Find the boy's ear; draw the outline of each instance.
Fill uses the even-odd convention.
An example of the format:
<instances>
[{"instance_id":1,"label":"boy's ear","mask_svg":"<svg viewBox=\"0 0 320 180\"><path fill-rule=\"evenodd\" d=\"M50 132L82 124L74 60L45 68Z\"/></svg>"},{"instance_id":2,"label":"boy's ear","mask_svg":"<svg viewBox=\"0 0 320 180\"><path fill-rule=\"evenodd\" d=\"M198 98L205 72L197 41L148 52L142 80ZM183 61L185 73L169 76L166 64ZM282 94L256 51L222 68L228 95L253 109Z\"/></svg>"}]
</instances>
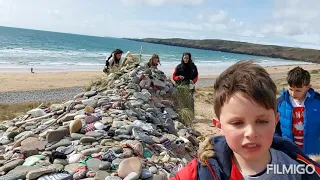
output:
<instances>
[{"instance_id":1,"label":"boy's ear","mask_svg":"<svg viewBox=\"0 0 320 180\"><path fill-rule=\"evenodd\" d=\"M221 129L221 125L220 121L214 118L212 120L213 125L216 127L220 130Z\"/></svg>"},{"instance_id":2,"label":"boy's ear","mask_svg":"<svg viewBox=\"0 0 320 180\"><path fill-rule=\"evenodd\" d=\"M309 84L307 87L308 91L312 86L312 84Z\"/></svg>"}]
</instances>

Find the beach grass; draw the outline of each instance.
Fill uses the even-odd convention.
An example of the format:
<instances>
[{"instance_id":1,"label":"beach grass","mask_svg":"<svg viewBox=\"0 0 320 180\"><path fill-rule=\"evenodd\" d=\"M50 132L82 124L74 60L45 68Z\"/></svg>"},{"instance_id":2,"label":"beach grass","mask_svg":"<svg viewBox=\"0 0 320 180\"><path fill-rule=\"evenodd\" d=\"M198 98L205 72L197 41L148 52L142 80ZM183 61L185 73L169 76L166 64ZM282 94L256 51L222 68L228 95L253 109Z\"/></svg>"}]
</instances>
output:
<instances>
[{"instance_id":1,"label":"beach grass","mask_svg":"<svg viewBox=\"0 0 320 180\"><path fill-rule=\"evenodd\" d=\"M175 105L178 116L179 121L185 125L187 126L191 126L193 122L195 116L194 109L194 100L191 95L190 91L189 86L179 85L177 85L172 95L172 98Z\"/></svg>"},{"instance_id":2,"label":"beach grass","mask_svg":"<svg viewBox=\"0 0 320 180\"><path fill-rule=\"evenodd\" d=\"M28 102L12 104L0 104L0 121L11 120L18 116L23 115L30 110L39 107L41 104L48 107L52 104L57 103L59 102L54 102L48 101L50 102Z\"/></svg>"},{"instance_id":3,"label":"beach grass","mask_svg":"<svg viewBox=\"0 0 320 180\"><path fill-rule=\"evenodd\" d=\"M99 77L101 78L97 78L92 80L91 81L88 85L84 87L84 91L87 91L85 92L89 91L94 88L101 87L106 87L108 85L109 81L104 77Z\"/></svg>"}]
</instances>

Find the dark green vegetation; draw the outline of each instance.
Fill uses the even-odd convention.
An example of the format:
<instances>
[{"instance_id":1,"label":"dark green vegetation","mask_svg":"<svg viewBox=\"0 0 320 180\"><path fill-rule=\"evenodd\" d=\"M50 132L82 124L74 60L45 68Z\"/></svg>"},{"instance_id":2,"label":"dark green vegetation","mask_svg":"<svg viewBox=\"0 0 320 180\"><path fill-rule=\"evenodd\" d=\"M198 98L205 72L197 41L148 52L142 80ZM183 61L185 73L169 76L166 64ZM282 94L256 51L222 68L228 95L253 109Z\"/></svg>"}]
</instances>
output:
<instances>
[{"instance_id":1,"label":"dark green vegetation","mask_svg":"<svg viewBox=\"0 0 320 180\"><path fill-rule=\"evenodd\" d=\"M171 39L164 39L148 38L143 39L129 39L131 40L151 43L168 45L175 46L186 47L200 49L211 50L225 52L253 55L284 59L301 61L308 62L316 63L320 63L320 50L312 49L307 49L291 47L286 47L271 45L266 45L256 44L244 42L235 41L219 40L212 39L204 40L192 40L175 38Z\"/></svg>"}]
</instances>

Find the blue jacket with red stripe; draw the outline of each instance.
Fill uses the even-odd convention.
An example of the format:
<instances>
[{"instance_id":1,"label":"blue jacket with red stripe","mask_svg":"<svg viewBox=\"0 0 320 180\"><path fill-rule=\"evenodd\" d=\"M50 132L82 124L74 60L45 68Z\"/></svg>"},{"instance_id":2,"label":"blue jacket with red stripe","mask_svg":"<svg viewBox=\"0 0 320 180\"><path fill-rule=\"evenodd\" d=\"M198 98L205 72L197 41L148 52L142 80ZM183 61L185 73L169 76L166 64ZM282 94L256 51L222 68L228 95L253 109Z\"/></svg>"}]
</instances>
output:
<instances>
[{"instance_id":1,"label":"blue jacket with red stripe","mask_svg":"<svg viewBox=\"0 0 320 180\"><path fill-rule=\"evenodd\" d=\"M307 92L311 95L306 98L305 102L304 125L303 149L302 150L306 155L319 154L320 152L320 130L319 132L320 124L320 94L314 91L311 87ZM290 96L289 92L284 89L283 90L280 95L280 96L277 100L278 106L278 110L280 117L276 130L275 135L285 138L287 138L294 142L294 136L292 130L293 127L292 122L292 117L293 107L290 101Z\"/></svg>"},{"instance_id":2,"label":"blue jacket with red stripe","mask_svg":"<svg viewBox=\"0 0 320 180\"><path fill-rule=\"evenodd\" d=\"M234 166L232 162L232 151L227 144L225 137L219 136L212 139L214 145L215 153L215 158L209 158L206 162L207 166L201 165L197 158L193 160L185 167L176 173L174 177L169 180L237 180L242 179L242 175ZM307 156L303 154L299 147L287 139L274 136L271 148L275 149L283 152L293 159L302 164L313 164L315 167L315 173L311 174L306 174L302 176L302 180L313 180L320 179L320 165L312 160Z\"/></svg>"}]
</instances>

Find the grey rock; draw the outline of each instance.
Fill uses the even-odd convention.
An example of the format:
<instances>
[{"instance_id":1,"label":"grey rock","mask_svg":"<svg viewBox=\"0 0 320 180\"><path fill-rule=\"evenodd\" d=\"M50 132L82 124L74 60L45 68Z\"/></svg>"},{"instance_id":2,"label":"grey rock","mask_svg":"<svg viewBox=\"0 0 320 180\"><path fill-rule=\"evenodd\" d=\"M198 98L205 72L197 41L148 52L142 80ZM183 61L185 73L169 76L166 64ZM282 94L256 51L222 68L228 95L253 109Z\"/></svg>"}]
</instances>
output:
<instances>
[{"instance_id":1,"label":"grey rock","mask_svg":"<svg viewBox=\"0 0 320 180\"><path fill-rule=\"evenodd\" d=\"M135 180L139 179L139 174L136 173L136 172L132 172L128 174L123 180Z\"/></svg>"},{"instance_id":2,"label":"grey rock","mask_svg":"<svg viewBox=\"0 0 320 180\"><path fill-rule=\"evenodd\" d=\"M77 114L75 113L71 113L67 114L60 119L61 122L65 122L69 121L74 120L74 119Z\"/></svg>"},{"instance_id":3,"label":"grey rock","mask_svg":"<svg viewBox=\"0 0 320 180\"><path fill-rule=\"evenodd\" d=\"M118 147L120 146L111 148L111 150L112 150L117 154L124 152L123 151L122 147Z\"/></svg>"},{"instance_id":4,"label":"grey rock","mask_svg":"<svg viewBox=\"0 0 320 180\"><path fill-rule=\"evenodd\" d=\"M62 129L52 130L54 131L49 131L47 134L46 139L48 142L48 143L61 140L62 139L66 136L69 135L69 130L65 128L60 128Z\"/></svg>"},{"instance_id":5,"label":"grey rock","mask_svg":"<svg viewBox=\"0 0 320 180\"><path fill-rule=\"evenodd\" d=\"M80 140L80 143L83 143L81 144L86 143L91 143L96 141L96 138L88 136L84 136L86 137L82 137Z\"/></svg>"},{"instance_id":6,"label":"grey rock","mask_svg":"<svg viewBox=\"0 0 320 180\"><path fill-rule=\"evenodd\" d=\"M119 165L124 159L117 158L113 160L112 163L113 166L118 167Z\"/></svg>"},{"instance_id":7,"label":"grey rock","mask_svg":"<svg viewBox=\"0 0 320 180\"><path fill-rule=\"evenodd\" d=\"M108 176L104 179L107 180L123 180L119 177L115 176Z\"/></svg>"},{"instance_id":8,"label":"grey rock","mask_svg":"<svg viewBox=\"0 0 320 180\"><path fill-rule=\"evenodd\" d=\"M11 180L26 179L26 177L27 173L33 170L39 169L37 168L39 167L31 166L24 166L20 165L16 167L10 171L5 175L4 176L0 176L0 180Z\"/></svg>"},{"instance_id":9,"label":"grey rock","mask_svg":"<svg viewBox=\"0 0 320 180\"><path fill-rule=\"evenodd\" d=\"M99 166L102 162L102 161L96 158L91 158L93 159L89 159L86 163L89 170L97 171L99 170Z\"/></svg>"},{"instance_id":10,"label":"grey rock","mask_svg":"<svg viewBox=\"0 0 320 180\"><path fill-rule=\"evenodd\" d=\"M108 173L109 172L99 170L96 172L96 176L93 178L96 180L105 180L107 176L111 175Z\"/></svg>"},{"instance_id":11,"label":"grey rock","mask_svg":"<svg viewBox=\"0 0 320 180\"><path fill-rule=\"evenodd\" d=\"M46 147L46 151L49 151L54 150L59 147L62 146L69 146L71 143L72 142L68 139L63 139L58 142L47 148Z\"/></svg>"},{"instance_id":12,"label":"grey rock","mask_svg":"<svg viewBox=\"0 0 320 180\"><path fill-rule=\"evenodd\" d=\"M140 179L147 179L153 176L153 172L152 174L149 170L145 169L142 169L140 176Z\"/></svg>"},{"instance_id":13,"label":"grey rock","mask_svg":"<svg viewBox=\"0 0 320 180\"><path fill-rule=\"evenodd\" d=\"M7 135L8 138L11 139L18 135L20 133L18 132L9 132Z\"/></svg>"},{"instance_id":14,"label":"grey rock","mask_svg":"<svg viewBox=\"0 0 320 180\"><path fill-rule=\"evenodd\" d=\"M55 159L53 162L53 164L60 164L65 166L69 164L68 163L67 160L63 159Z\"/></svg>"},{"instance_id":15,"label":"grey rock","mask_svg":"<svg viewBox=\"0 0 320 180\"><path fill-rule=\"evenodd\" d=\"M78 104L73 107L77 110L79 110L84 109L86 105L82 104Z\"/></svg>"},{"instance_id":16,"label":"grey rock","mask_svg":"<svg viewBox=\"0 0 320 180\"><path fill-rule=\"evenodd\" d=\"M107 161L103 161L105 162L101 162L99 165L99 170L109 170L111 166L111 163Z\"/></svg>"},{"instance_id":17,"label":"grey rock","mask_svg":"<svg viewBox=\"0 0 320 180\"><path fill-rule=\"evenodd\" d=\"M78 163L77 163L71 163L73 164L69 164L64 167L64 170L71 174L72 174L76 171L77 167L78 169L80 164Z\"/></svg>"},{"instance_id":18,"label":"grey rock","mask_svg":"<svg viewBox=\"0 0 320 180\"><path fill-rule=\"evenodd\" d=\"M17 166L21 165L25 162L24 161L23 159L15 159L17 160L13 160L6 163L4 165L0 167L0 172L2 171L7 172L13 169Z\"/></svg>"},{"instance_id":19,"label":"grey rock","mask_svg":"<svg viewBox=\"0 0 320 180\"><path fill-rule=\"evenodd\" d=\"M50 174L42 176L39 178L37 179L40 180L58 180L67 179L71 179L72 177L72 175L71 174L63 173L53 173L55 174Z\"/></svg>"},{"instance_id":20,"label":"grey rock","mask_svg":"<svg viewBox=\"0 0 320 180\"><path fill-rule=\"evenodd\" d=\"M93 137L100 137L104 135L98 132L92 131L90 131L91 132L88 132L84 135L88 136Z\"/></svg>"},{"instance_id":21,"label":"grey rock","mask_svg":"<svg viewBox=\"0 0 320 180\"><path fill-rule=\"evenodd\" d=\"M77 133L73 133L70 135L72 139L76 140L80 140L82 137L86 137L84 136L86 135Z\"/></svg>"},{"instance_id":22,"label":"grey rock","mask_svg":"<svg viewBox=\"0 0 320 180\"><path fill-rule=\"evenodd\" d=\"M86 93L85 91L84 96L89 98L93 96L97 95L97 91L89 91L87 92Z\"/></svg>"},{"instance_id":23,"label":"grey rock","mask_svg":"<svg viewBox=\"0 0 320 180\"><path fill-rule=\"evenodd\" d=\"M151 166L149 169L150 172L154 174L156 174L158 171L156 167L155 166Z\"/></svg>"},{"instance_id":24,"label":"grey rock","mask_svg":"<svg viewBox=\"0 0 320 180\"><path fill-rule=\"evenodd\" d=\"M177 119L178 117L177 113L171 108L165 108L165 110L170 116L173 120Z\"/></svg>"},{"instance_id":25,"label":"grey rock","mask_svg":"<svg viewBox=\"0 0 320 180\"><path fill-rule=\"evenodd\" d=\"M86 149L80 152L82 153L82 154L86 156L96 153L100 152L101 148L89 148L91 149Z\"/></svg>"},{"instance_id":26,"label":"grey rock","mask_svg":"<svg viewBox=\"0 0 320 180\"><path fill-rule=\"evenodd\" d=\"M61 171L64 170L64 165L60 164L52 164L52 165L57 171Z\"/></svg>"},{"instance_id":27,"label":"grey rock","mask_svg":"<svg viewBox=\"0 0 320 180\"><path fill-rule=\"evenodd\" d=\"M97 100L93 99L84 99L86 100L82 100L82 104L85 106L90 106L94 108L98 107L97 106Z\"/></svg>"}]
</instances>

